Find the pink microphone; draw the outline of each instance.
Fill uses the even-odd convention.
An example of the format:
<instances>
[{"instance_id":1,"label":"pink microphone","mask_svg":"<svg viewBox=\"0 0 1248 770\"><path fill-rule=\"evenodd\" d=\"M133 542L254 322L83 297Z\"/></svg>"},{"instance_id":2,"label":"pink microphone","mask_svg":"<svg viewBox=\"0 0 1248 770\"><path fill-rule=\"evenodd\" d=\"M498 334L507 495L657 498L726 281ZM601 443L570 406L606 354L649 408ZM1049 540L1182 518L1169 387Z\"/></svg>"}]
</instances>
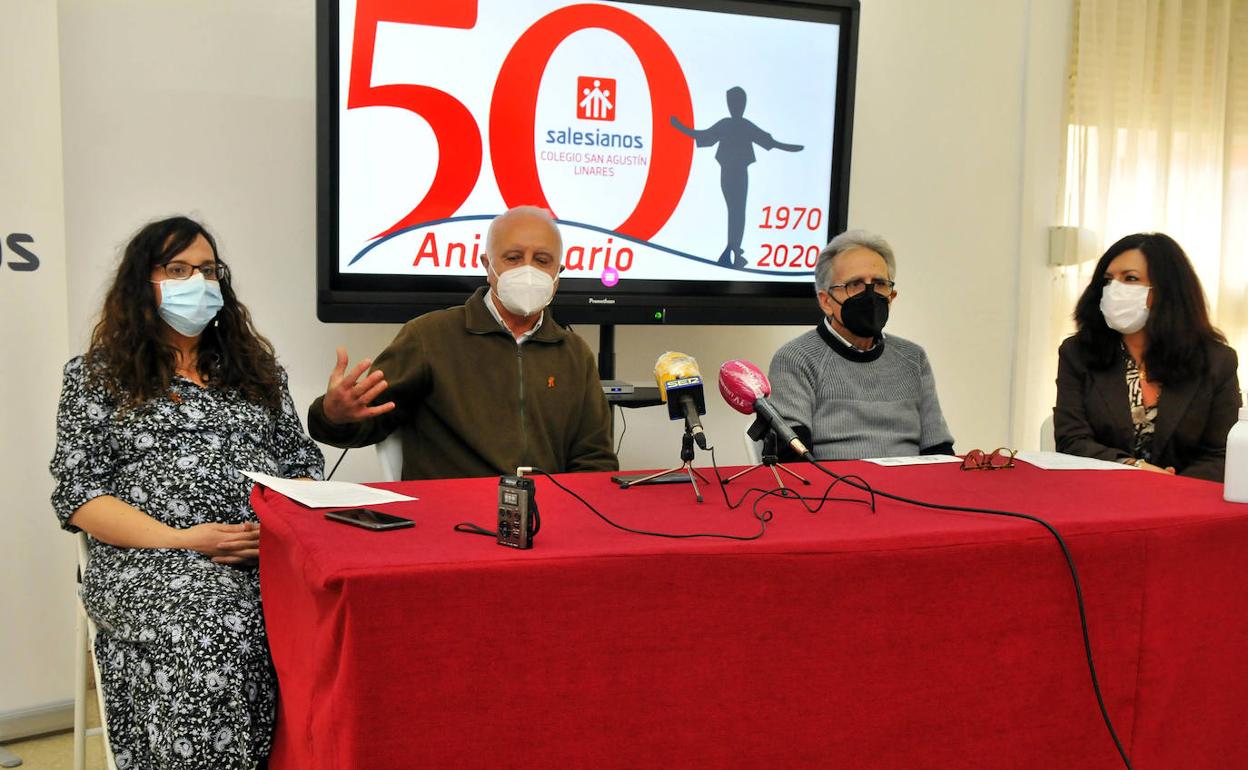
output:
<instances>
[{"instance_id":1,"label":"pink microphone","mask_svg":"<svg viewBox=\"0 0 1248 770\"><path fill-rule=\"evenodd\" d=\"M767 425L785 443L792 447L800 456L809 456L809 450L797 436L790 425L785 421L767 398L771 392L770 384L764 373L752 362L736 359L724 363L720 368L719 389L724 400L735 410L744 414L757 413L759 420ZM751 429L752 437L755 430Z\"/></svg>"},{"instance_id":2,"label":"pink microphone","mask_svg":"<svg viewBox=\"0 0 1248 770\"><path fill-rule=\"evenodd\" d=\"M755 402L770 395L771 391L770 384L764 373L753 363L742 360L730 360L721 365L719 377L719 389L722 397L735 410L744 414L751 414L755 412Z\"/></svg>"}]
</instances>

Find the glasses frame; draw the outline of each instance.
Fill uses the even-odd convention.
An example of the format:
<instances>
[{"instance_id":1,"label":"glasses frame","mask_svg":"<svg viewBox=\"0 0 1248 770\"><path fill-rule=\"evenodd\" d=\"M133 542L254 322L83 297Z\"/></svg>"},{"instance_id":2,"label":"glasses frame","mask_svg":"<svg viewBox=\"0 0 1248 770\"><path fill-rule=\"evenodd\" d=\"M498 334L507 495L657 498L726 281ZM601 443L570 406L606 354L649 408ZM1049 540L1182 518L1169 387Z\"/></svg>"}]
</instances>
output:
<instances>
[{"instance_id":1,"label":"glasses frame","mask_svg":"<svg viewBox=\"0 0 1248 770\"><path fill-rule=\"evenodd\" d=\"M220 261L197 266L193 266L188 263L174 260L158 265L158 266L167 280L181 281L191 279L195 273L202 274L206 280L218 282L228 280L230 273L229 267ZM191 273L182 277L177 277L169 274L168 267L175 264L191 268ZM209 268L214 275L208 275Z\"/></svg>"},{"instance_id":2,"label":"glasses frame","mask_svg":"<svg viewBox=\"0 0 1248 770\"><path fill-rule=\"evenodd\" d=\"M985 453L979 449L973 449L964 456L960 467L961 471L978 470L1002 470L1015 467L1015 460L1018 450L1003 447L999 447L990 453ZM1004 460L1003 464L997 464L994 460Z\"/></svg>"},{"instance_id":3,"label":"glasses frame","mask_svg":"<svg viewBox=\"0 0 1248 770\"><path fill-rule=\"evenodd\" d=\"M865 292L869 286L870 288L882 296L890 296L895 290L896 282L888 279L873 279L868 281L860 279L856 279L846 283L833 284L829 285L827 289L829 293L836 288L840 288L844 290L847 297L856 296ZM850 292L849 284L861 281L863 288L855 292ZM878 290L878 286L883 286L887 287L887 292L882 292Z\"/></svg>"}]
</instances>

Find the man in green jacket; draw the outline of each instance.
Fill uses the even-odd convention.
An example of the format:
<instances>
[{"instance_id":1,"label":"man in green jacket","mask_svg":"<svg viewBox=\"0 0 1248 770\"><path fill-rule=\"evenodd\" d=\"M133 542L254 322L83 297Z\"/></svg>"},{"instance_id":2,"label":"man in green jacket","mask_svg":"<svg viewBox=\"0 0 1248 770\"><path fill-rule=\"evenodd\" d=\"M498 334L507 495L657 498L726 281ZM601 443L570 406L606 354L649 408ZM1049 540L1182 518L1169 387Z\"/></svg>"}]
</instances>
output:
<instances>
[{"instance_id":1,"label":"man in green jacket","mask_svg":"<svg viewBox=\"0 0 1248 770\"><path fill-rule=\"evenodd\" d=\"M376 443L397 429L401 435L404 479L448 478L513 474L518 466L534 466L550 472L617 470L619 465L612 448L610 410L602 392L592 351L580 337L562 327L545 310L557 286L563 250L558 226L546 210L526 206L511 209L493 220L486 237L488 286L480 288L461 306L430 312L408 322L375 362L364 360L347 373L347 353L341 348L325 394L314 401L308 412L308 428L314 439L340 447L358 447ZM361 378L372 362L373 372Z\"/></svg>"}]
</instances>

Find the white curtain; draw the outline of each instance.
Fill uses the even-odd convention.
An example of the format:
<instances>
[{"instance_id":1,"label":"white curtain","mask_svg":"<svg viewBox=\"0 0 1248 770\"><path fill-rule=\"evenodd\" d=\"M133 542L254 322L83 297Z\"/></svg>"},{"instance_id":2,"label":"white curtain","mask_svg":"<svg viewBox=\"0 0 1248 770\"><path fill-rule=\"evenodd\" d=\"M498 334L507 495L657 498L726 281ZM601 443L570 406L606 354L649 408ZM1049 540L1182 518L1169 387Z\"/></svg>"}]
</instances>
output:
<instances>
[{"instance_id":1,"label":"white curtain","mask_svg":"<svg viewBox=\"0 0 1248 770\"><path fill-rule=\"evenodd\" d=\"M1093 230L1103 249L1126 233L1160 230L1174 237L1191 257L1205 289L1215 323L1241 355L1240 383L1248 386L1248 197L1248 0L1076 0L1061 207L1064 223ZM1056 312L1051 330L1054 346L1074 329L1070 317L1077 296L1091 277L1092 263L1061 271L1061 310Z\"/></svg>"}]
</instances>

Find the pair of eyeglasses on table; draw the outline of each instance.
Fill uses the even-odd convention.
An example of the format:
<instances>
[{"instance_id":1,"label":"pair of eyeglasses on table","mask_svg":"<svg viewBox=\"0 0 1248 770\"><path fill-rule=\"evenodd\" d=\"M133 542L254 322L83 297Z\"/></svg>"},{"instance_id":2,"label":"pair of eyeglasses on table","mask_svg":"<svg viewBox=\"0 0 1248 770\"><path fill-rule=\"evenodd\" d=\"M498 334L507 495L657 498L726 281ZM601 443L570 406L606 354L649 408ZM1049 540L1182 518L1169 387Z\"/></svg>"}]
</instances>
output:
<instances>
[{"instance_id":1,"label":"pair of eyeglasses on table","mask_svg":"<svg viewBox=\"0 0 1248 770\"><path fill-rule=\"evenodd\" d=\"M974 449L968 452L964 457L960 467L962 471L975 470L998 470L1011 468L1015 466L1015 457L1018 451L1004 447L1000 447L987 454L979 449Z\"/></svg>"}]
</instances>

